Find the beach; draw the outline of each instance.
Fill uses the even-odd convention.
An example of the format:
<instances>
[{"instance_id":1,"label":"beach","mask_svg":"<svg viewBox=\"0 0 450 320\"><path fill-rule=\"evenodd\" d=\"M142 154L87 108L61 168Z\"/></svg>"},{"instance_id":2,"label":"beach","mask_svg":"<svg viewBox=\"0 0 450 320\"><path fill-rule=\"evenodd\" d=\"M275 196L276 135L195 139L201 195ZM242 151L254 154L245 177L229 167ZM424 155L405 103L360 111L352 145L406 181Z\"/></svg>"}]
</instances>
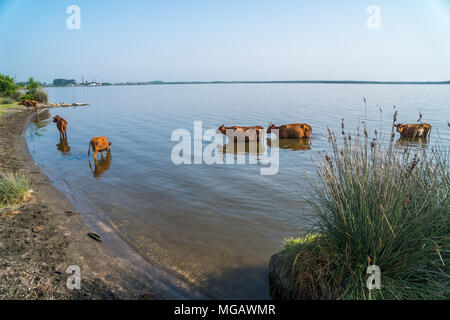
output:
<instances>
[{"instance_id":1,"label":"beach","mask_svg":"<svg viewBox=\"0 0 450 320\"><path fill-rule=\"evenodd\" d=\"M126 260L115 255L105 242L98 242L88 237L89 228L78 212L64 195L53 187L51 183L34 161L28 151L23 133L33 114L24 107L10 108L4 115L0 116L0 171L22 172L29 177L32 191L30 199L21 205L0 212L0 295L2 299L120 299L159 298L158 291L147 277L139 272ZM68 289L66 283L70 274L66 272L68 266L79 265L81 273L81 289Z\"/></svg>"}]
</instances>

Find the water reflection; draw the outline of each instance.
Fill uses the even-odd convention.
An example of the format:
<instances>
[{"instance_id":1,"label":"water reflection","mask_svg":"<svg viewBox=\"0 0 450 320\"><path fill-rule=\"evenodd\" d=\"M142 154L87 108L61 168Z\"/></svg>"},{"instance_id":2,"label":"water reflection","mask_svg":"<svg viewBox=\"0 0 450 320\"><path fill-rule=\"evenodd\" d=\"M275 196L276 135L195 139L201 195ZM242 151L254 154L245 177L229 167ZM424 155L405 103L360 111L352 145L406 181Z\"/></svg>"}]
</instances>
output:
<instances>
[{"instance_id":1,"label":"water reflection","mask_svg":"<svg viewBox=\"0 0 450 320\"><path fill-rule=\"evenodd\" d=\"M111 163L111 156L108 156L104 158L101 158L101 160L94 160L94 170L93 168L90 159L89 161L89 165L92 172L95 178L100 178L106 171L110 169Z\"/></svg>"},{"instance_id":2,"label":"water reflection","mask_svg":"<svg viewBox=\"0 0 450 320\"><path fill-rule=\"evenodd\" d=\"M226 154L226 153L233 154L242 154L246 153L256 155L261 155L263 154L265 149L262 141L251 141L249 142L240 142L230 143L222 145L217 145L217 147L221 153Z\"/></svg>"},{"instance_id":3,"label":"water reflection","mask_svg":"<svg viewBox=\"0 0 450 320\"><path fill-rule=\"evenodd\" d=\"M67 138L60 138L60 142L56 145L58 150L62 153L63 156L67 156L70 155L70 147L68 143Z\"/></svg>"},{"instance_id":4,"label":"water reflection","mask_svg":"<svg viewBox=\"0 0 450 320\"><path fill-rule=\"evenodd\" d=\"M278 139L278 145L280 149L290 149L294 151L303 150L310 150L311 148L311 143L310 138L303 138L301 139ZM272 139L267 139L267 145L272 148Z\"/></svg>"},{"instance_id":5,"label":"water reflection","mask_svg":"<svg viewBox=\"0 0 450 320\"><path fill-rule=\"evenodd\" d=\"M396 142L396 147L400 148L405 147L413 147L426 148L428 145L429 138L419 137L414 138L408 137L400 137Z\"/></svg>"},{"instance_id":6,"label":"water reflection","mask_svg":"<svg viewBox=\"0 0 450 320\"><path fill-rule=\"evenodd\" d=\"M48 109L46 109L41 112L35 114L31 120L35 126L34 134L38 136L42 136L45 131L47 130L46 127L51 123L50 121L51 115Z\"/></svg>"}]
</instances>

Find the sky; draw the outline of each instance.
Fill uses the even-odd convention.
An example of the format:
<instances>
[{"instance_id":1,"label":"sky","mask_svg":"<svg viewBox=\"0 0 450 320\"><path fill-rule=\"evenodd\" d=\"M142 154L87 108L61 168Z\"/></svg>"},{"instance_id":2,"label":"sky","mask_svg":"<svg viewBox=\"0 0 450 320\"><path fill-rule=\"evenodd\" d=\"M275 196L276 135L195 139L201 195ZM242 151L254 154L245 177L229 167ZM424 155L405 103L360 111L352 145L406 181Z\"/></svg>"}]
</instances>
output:
<instances>
[{"instance_id":1,"label":"sky","mask_svg":"<svg viewBox=\"0 0 450 320\"><path fill-rule=\"evenodd\" d=\"M450 80L450 0L348 0L344 1L306 0L133 0L69 0L0 0L0 72L16 77L17 81L25 81L30 75L41 82L51 82L54 78L80 79L113 82L162 80L170 81L259 80L364 80L387 81L437 81ZM71 14L65 13L70 4L80 7L80 29L68 29L66 23ZM376 5L380 11L379 19L367 10L370 5ZM367 19L379 23L379 29L368 28Z\"/></svg>"}]
</instances>

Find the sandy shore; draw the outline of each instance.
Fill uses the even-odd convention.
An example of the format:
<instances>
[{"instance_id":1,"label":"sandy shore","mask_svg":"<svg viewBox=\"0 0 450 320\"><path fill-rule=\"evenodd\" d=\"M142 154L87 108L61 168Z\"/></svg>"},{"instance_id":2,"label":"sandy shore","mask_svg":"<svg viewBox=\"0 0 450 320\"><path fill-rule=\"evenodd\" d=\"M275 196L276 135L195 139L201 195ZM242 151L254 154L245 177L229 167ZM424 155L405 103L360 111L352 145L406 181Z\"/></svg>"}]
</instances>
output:
<instances>
[{"instance_id":1,"label":"sandy shore","mask_svg":"<svg viewBox=\"0 0 450 320\"><path fill-rule=\"evenodd\" d=\"M23 134L32 112L22 107L7 110L4 115L0 116L0 171L22 171L30 178L32 193L31 199L22 205L15 208L0 211L0 299L133 299L144 298L151 299L168 297L159 292L158 286L145 274L138 270L127 260L117 256L105 241L98 242L88 237L87 233L91 231L78 212L66 197L54 187L29 154ZM81 270L81 289L69 290L65 284L70 275L65 272L70 265L78 265Z\"/></svg>"}]
</instances>

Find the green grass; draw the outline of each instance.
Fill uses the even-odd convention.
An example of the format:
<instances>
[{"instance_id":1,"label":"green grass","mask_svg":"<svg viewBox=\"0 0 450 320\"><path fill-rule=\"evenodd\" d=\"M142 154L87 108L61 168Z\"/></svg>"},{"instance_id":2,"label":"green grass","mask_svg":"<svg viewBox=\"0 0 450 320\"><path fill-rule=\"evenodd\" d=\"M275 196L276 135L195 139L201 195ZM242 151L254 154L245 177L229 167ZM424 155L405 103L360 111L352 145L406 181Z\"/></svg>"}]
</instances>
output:
<instances>
[{"instance_id":1,"label":"green grass","mask_svg":"<svg viewBox=\"0 0 450 320\"><path fill-rule=\"evenodd\" d=\"M300 237L291 237L284 240L284 245L286 249L294 249L302 245L309 244L307 243L312 243L317 240L320 236L320 234L315 234L309 233L304 236Z\"/></svg>"},{"instance_id":2,"label":"green grass","mask_svg":"<svg viewBox=\"0 0 450 320\"><path fill-rule=\"evenodd\" d=\"M29 193L29 180L24 174L18 173L6 172L8 173L0 173L0 208L18 204L24 201L27 197Z\"/></svg>"},{"instance_id":3,"label":"green grass","mask_svg":"<svg viewBox=\"0 0 450 320\"><path fill-rule=\"evenodd\" d=\"M300 296L319 299L448 299L450 295L449 277L450 255L450 214L449 205L450 177L448 163L448 151L438 147L419 150L410 149L400 150L394 148L395 131L393 126L389 144L380 143L380 134L370 138L366 129L354 136L347 134L342 123L342 136L337 137L329 131L329 139L332 152L324 155L317 163L317 176L312 182L312 190L307 197L315 209L314 226L308 232L321 235L298 240L288 240L285 250L289 256L285 270L285 277L289 277ZM368 266L374 264L381 268L381 289L369 290L366 286Z\"/></svg>"},{"instance_id":4,"label":"green grass","mask_svg":"<svg viewBox=\"0 0 450 320\"><path fill-rule=\"evenodd\" d=\"M19 105L18 102L12 102L12 103L4 98L0 98L0 115L4 113L6 109L14 107L17 107ZM4 103L4 102L8 102L9 103Z\"/></svg>"}]
</instances>

